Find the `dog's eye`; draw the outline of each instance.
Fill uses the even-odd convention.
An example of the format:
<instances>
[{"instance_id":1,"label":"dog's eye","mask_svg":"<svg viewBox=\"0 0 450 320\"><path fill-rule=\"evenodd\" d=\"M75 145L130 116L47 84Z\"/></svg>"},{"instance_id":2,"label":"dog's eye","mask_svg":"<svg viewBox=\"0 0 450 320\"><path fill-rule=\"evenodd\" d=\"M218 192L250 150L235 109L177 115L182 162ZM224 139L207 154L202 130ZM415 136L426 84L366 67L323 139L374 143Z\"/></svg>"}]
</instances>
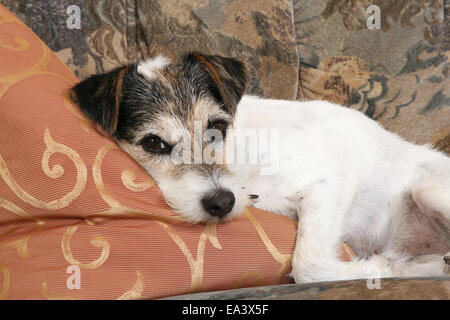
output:
<instances>
[{"instance_id":1,"label":"dog's eye","mask_svg":"<svg viewBox=\"0 0 450 320\"><path fill-rule=\"evenodd\" d=\"M169 146L164 142L157 136L152 135L145 138L141 141L141 144L145 150L149 152L161 154L165 154L170 153L171 149L171 147Z\"/></svg>"},{"instance_id":2,"label":"dog's eye","mask_svg":"<svg viewBox=\"0 0 450 320\"><path fill-rule=\"evenodd\" d=\"M208 125L208 129L215 129L220 131L222 135L222 136L224 139L226 135L226 131L229 125L228 124L228 123L222 120L215 120L217 121L210 122ZM211 140L214 141L214 137L213 136Z\"/></svg>"}]
</instances>

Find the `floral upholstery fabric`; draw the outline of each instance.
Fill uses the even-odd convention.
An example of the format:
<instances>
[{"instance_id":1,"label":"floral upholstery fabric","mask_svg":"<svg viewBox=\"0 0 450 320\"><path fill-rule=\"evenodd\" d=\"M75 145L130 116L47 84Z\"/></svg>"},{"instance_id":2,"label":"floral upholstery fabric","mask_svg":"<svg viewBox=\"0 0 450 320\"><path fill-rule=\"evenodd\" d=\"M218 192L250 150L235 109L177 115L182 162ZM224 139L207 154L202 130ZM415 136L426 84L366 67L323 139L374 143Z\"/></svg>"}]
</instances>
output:
<instances>
[{"instance_id":1,"label":"floral upholstery fabric","mask_svg":"<svg viewBox=\"0 0 450 320\"><path fill-rule=\"evenodd\" d=\"M421 143L430 142L450 153L450 31L450 1L430 0L399 1L393 0L355 1L334 1L294 0L294 12L299 58L302 63L300 70L299 99L315 100L320 99L329 100L351 108L357 109L384 125L386 129L397 133L412 142ZM370 30L367 26L367 8L370 3L380 7L380 29Z\"/></svg>"}]
</instances>

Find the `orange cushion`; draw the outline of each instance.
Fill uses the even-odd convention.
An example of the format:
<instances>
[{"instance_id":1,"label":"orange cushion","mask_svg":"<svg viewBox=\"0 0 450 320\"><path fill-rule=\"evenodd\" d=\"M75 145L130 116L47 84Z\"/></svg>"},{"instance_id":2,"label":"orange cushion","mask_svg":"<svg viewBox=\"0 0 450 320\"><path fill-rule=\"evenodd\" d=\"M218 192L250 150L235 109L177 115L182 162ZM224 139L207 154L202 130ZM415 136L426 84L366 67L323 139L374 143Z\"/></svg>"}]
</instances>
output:
<instances>
[{"instance_id":1,"label":"orange cushion","mask_svg":"<svg viewBox=\"0 0 450 320\"><path fill-rule=\"evenodd\" d=\"M292 251L295 243L296 223L288 218L249 208L242 217L225 224L189 225L169 209L155 183L142 168L111 141L99 135L68 98L66 90L79 81L38 38L19 20L0 4L0 299L62 299L66 298L87 299L156 298L198 291L209 291L249 286L287 283ZM75 271L67 268L74 265Z\"/></svg>"}]
</instances>

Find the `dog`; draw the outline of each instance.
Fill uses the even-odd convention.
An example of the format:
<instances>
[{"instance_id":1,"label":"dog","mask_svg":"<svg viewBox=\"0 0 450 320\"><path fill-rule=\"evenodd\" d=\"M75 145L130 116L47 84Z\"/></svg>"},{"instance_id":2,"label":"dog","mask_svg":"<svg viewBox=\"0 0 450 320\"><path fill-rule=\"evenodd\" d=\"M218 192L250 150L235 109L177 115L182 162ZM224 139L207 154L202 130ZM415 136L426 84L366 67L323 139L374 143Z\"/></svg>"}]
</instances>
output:
<instances>
[{"instance_id":1,"label":"dog","mask_svg":"<svg viewBox=\"0 0 450 320\"><path fill-rule=\"evenodd\" d=\"M244 63L234 58L192 52L173 60L161 55L117 68L107 73L94 75L75 85L71 91L72 99L103 134L111 137L155 179L167 203L189 222L223 222L239 215L249 205L297 219L299 223L291 275L297 283L386 277L443 276L449 272L450 256L450 158L427 145L417 146L384 129L376 122L357 111L324 101L307 102L276 100L246 95L247 69ZM209 161L220 153L222 158L233 149L229 132L240 130L271 130L277 134L275 156L270 158L268 148L258 148L257 157L278 163L271 174L261 174L266 167L260 162L228 163L224 161ZM182 151L184 161L175 161L173 156L182 140L185 147L197 146L197 152ZM341 243L348 245L356 254L350 261L340 260ZM197 161L195 154L212 147L211 157Z\"/></svg>"}]
</instances>

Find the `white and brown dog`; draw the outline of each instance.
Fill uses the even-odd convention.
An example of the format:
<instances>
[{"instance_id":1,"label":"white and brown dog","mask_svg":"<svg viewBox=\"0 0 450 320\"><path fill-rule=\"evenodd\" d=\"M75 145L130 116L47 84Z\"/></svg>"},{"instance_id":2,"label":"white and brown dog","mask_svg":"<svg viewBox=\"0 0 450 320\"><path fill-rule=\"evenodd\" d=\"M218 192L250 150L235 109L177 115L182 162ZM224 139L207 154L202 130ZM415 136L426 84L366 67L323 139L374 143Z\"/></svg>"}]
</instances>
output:
<instances>
[{"instance_id":1,"label":"white and brown dog","mask_svg":"<svg viewBox=\"0 0 450 320\"><path fill-rule=\"evenodd\" d=\"M352 279L374 277L417 276L438 276L448 273L450 242L450 158L428 146L418 146L402 140L359 112L323 101L300 102L273 100L245 95L246 73L244 64L232 58L191 53L175 62L161 56L118 68L104 74L94 75L72 88L73 98L85 114L139 163L157 182L168 204L188 221L224 221L240 214L245 206L251 204L259 197L256 207L298 219L299 227L294 255L292 276L298 282ZM239 129L266 130L277 134L275 155L261 143L256 156L266 162L240 163L217 161L235 148L223 148L235 144L235 133ZM358 255L349 262L340 261L339 247L342 242L347 243ZM263 174L264 168L276 162L276 170ZM209 149L210 157L199 159L195 156ZM182 140L185 148L178 148ZM182 154L182 161L175 156ZM194 152L188 150L193 144Z\"/></svg>"}]
</instances>

